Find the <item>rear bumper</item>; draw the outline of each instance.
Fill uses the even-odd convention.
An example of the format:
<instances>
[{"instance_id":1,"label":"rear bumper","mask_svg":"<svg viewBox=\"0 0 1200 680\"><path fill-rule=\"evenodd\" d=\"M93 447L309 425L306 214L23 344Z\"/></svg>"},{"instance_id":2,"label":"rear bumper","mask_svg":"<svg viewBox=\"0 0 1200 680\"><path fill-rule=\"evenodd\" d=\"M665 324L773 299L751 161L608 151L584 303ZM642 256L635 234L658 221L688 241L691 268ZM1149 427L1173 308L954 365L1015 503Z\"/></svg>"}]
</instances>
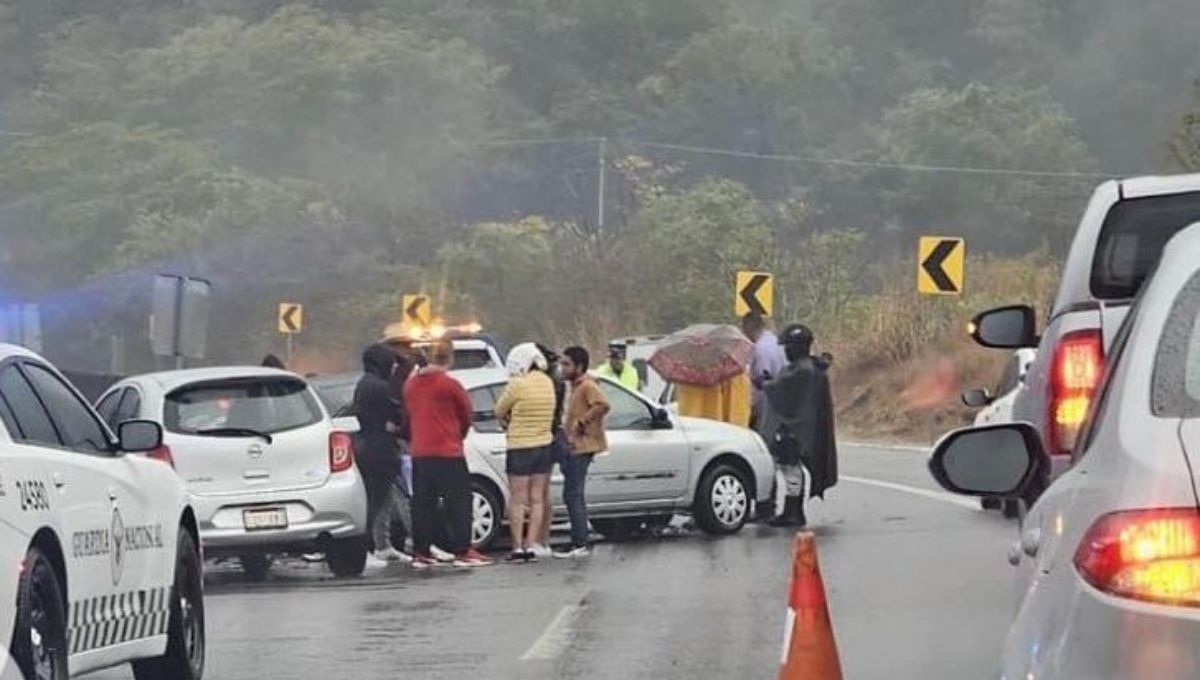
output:
<instances>
[{"instance_id":1,"label":"rear bumper","mask_svg":"<svg viewBox=\"0 0 1200 680\"><path fill-rule=\"evenodd\" d=\"M1036 632L1022 641L1011 639L1004 677L1012 679L1066 680L1075 678L1182 680L1200 677L1200 610L1152 604L1112 597L1093 588L1075 575L1075 595L1062 620L1034 622L1028 629L1040 627L1044 635L1057 625L1064 626L1062 640L1040 639Z\"/></svg>"},{"instance_id":2,"label":"rear bumper","mask_svg":"<svg viewBox=\"0 0 1200 680\"><path fill-rule=\"evenodd\" d=\"M325 485L312 489L250 493L227 496L193 496L192 502L197 514L201 539L206 555L217 555L255 551L309 549L318 545L325 540L346 538L365 534L367 519L367 506L364 488L356 469L332 476ZM243 510L267 508L284 508L289 522L285 528L246 531L243 521Z\"/></svg>"}]
</instances>

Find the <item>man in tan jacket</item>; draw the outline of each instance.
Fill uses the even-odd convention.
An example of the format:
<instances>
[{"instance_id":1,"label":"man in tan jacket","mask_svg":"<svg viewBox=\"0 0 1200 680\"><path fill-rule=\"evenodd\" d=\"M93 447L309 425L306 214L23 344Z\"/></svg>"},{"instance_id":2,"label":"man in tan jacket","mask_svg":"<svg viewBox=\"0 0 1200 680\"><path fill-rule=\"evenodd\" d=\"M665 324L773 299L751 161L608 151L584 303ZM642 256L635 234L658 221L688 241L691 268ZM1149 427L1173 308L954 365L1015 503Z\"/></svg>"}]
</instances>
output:
<instances>
[{"instance_id":1,"label":"man in tan jacket","mask_svg":"<svg viewBox=\"0 0 1200 680\"><path fill-rule=\"evenodd\" d=\"M604 393L589 374L589 355L585 348L575 346L564 350L560 365L562 376L569 386L569 396L565 407L564 425L571 453L561 465L564 478L563 497L570 519L572 548L555 553L555 557L568 558L588 556L588 522L585 489L588 470L595 455L607 451L607 443L603 421L610 408Z\"/></svg>"}]
</instances>

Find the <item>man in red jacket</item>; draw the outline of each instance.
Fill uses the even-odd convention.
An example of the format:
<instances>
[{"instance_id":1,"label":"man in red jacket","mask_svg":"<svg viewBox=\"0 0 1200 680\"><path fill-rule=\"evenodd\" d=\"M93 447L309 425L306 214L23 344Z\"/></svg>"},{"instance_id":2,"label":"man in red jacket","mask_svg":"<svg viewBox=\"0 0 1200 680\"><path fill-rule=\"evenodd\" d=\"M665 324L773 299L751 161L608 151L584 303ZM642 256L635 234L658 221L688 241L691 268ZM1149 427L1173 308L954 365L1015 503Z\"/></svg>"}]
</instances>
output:
<instances>
[{"instance_id":1,"label":"man in red jacket","mask_svg":"<svg viewBox=\"0 0 1200 680\"><path fill-rule=\"evenodd\" d=\"M471 426L473 411L469 397L460 383L447 373L453 363L453 348L447 340L428 348L428 365L410 376L404 386L404 399L409 418L410 450L413 463L413 498L414 568L425 569L438 564L429 551L439 523L448 528L448 544L443 547L455 555L454 566L471 567L490 564L491 560L471 547L472 499L469 474L464 455L463 442ZM438 510L439 498L442 502L442 512Z\"/></svg>"}]
</instances>

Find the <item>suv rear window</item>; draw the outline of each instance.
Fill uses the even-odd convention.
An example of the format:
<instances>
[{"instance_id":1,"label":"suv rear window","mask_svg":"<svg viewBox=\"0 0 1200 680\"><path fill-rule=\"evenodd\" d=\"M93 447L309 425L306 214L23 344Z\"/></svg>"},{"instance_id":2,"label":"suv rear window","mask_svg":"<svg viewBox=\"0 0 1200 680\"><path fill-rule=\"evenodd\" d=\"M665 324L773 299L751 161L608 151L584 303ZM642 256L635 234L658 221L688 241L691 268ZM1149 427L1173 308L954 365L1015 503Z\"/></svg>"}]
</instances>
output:
<instances>
[{"instance_id":1,"label":"suv rear window","mask_svg":"<svg viewBox=\"0 0 1200 680\"><path fill-rule=\"evenodd\" d=\"M1200 220L1200 193L1195 192L1174 195L1139 198L1120 201L1110 210L1101 229L1091 273L1090 285L1093 296L1100 300L1126 300L1134 297L1160 257L1167 242L1180 230Z\"/></svg>"},{"instance_id":2,"label":"suv rear window","mask_svg":"<svg viewBox=\"0 0 1200 680\"><path fill-rule=\"evenodd\" d=\"M270 434L318 423L323 417L320 408L302 381L288 378L254 378L198 383L177 389L167 395L164 407L164 428L175 433L200 433L208 430L231 429L247 429Z\"/></svg>"}]
</instances>

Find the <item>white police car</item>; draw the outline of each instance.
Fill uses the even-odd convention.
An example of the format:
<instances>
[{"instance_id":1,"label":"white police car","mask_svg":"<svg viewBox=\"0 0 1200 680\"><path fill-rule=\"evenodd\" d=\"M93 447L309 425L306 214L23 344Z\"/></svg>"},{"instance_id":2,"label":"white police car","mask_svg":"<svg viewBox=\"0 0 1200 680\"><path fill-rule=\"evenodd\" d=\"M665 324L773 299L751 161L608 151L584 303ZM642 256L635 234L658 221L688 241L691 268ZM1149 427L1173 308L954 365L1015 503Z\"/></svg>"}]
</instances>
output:
<instances>
[{"instance_id":1,"label":"white police car","mask_svg":"<svg viewBox=\"0 0 1200 680\"><path fill-rule=\"evenodd\" d=\"M163 432L157 424L145 421L124 422L115 438L79 393L48 362L21 348L0 344L0 566L0 635L0 640L9 640L9 654L0 655L0 678L21 677L54 680L131 661L137 680L198 680L203 673L205 640L201 557L195 520L183 485L159 451Z\"/></svg>"}]
</instances>

